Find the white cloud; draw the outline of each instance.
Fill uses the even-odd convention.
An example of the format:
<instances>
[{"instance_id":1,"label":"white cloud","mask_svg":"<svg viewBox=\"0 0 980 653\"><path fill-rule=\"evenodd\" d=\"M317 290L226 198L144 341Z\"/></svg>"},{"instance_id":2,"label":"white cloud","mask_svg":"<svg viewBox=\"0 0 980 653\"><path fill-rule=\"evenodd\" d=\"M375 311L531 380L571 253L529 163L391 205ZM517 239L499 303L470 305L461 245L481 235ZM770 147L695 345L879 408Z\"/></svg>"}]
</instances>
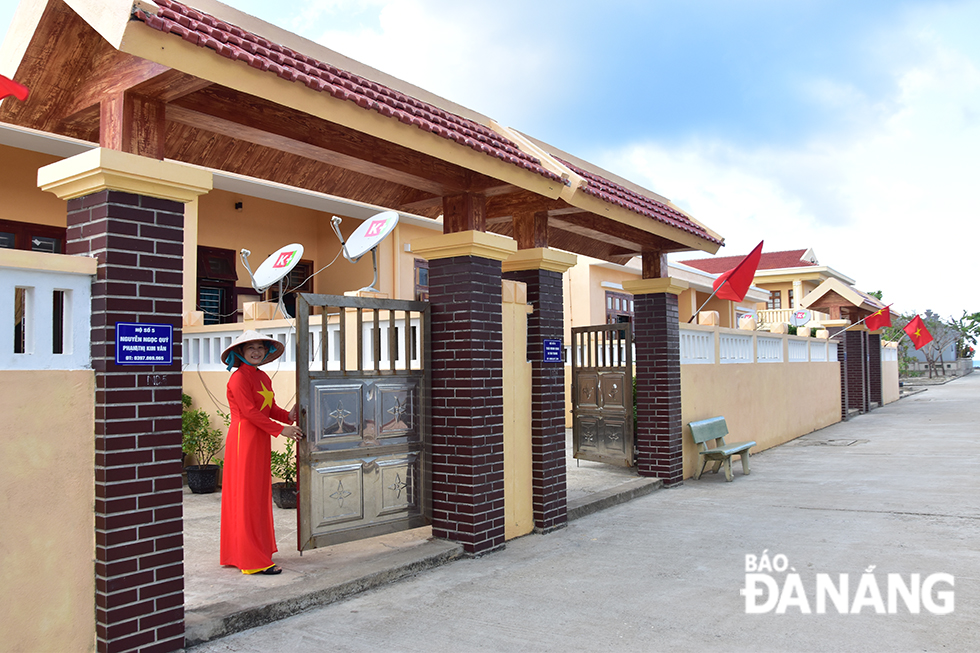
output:
<instances>
[{"instance_id":1,"label":"white cloud","mask_svg":"<svg viewBox=\"0 0 980 653\"><path fill-rule=\"evenodd\" d=\"M764 237L767 251L814 246L820 261L855 279L861 289L883 291L899 310L933 311L958 317L962 310L980 310L980 294L976 289L976 225L980 214L975 190L980 148L980 70L973 60L935 44L932 56L900 75L901 97L893 111L878 125L868 125L859 139L811 143L798 149L761 148L744 150L721 142L691 142L669 150L657 144L637 144L603 155L599 162L669 197L728 240L721 254L743 254ZM836 209L844 214L827 214Z\"/></svg>"},{"instance_id":2,"label":"white cloud","mask_svg":"<svg viewBox=\"0 0 980 653\"><path fill-rule=\"evenodd\" d=\"M323 45L464 106L512 125L523 122L522 116L540 110L533 98L558 93L554 72L561 69L560 53L531 26L516 18L505 6L473 3L426 2L419 0L396 0L382 3L375 25L364 24L353 30L344 25L332 26L311 37Z\"/></svg>"}]
</instances>

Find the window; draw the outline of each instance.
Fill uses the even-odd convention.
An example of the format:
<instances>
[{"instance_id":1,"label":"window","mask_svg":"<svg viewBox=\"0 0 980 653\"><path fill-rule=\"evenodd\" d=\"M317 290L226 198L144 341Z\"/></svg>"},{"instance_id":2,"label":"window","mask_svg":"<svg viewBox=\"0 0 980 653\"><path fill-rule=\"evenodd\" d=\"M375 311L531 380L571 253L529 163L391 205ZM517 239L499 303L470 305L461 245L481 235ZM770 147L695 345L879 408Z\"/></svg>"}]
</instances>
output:
<instances>
[{"instance_id":1,"label":"window","mask_svg":"<svg viewBox=\"0 0 980 653\"><path fill-rule=\"evenodd\" d=\"M64 253L66 236L66 229L62 227L4 220L0 220L0 248L28 250L51 253Z\"/></svg>"},{"instance_id":2,"label":"window","mask_svg":"<svg viewBox=\"0 0 980 653\"><path fill-rule=\"evenodd\" d=\"M296 316L296 293L313 293L313 283L314 263L310 260L301 260L285 278L283 284L285 291L283 299L283 303L289 316ZM279 302L279 283L276 283L266 291L264 301Z\"/></svg>"},{"instance_id":3,"label":"window","mask_svg":"<svg viewBox=\"0 0 980 653\"><path fill-rule=\"evenodd\" d=\"M781 291L776 290L770 292L770 297L767 304L767 308L771 310L777 309L781 309Z\"/></svg>"},{"instance_id":4,"label":"window","mask_svg":"<svg viewBox=\"0 0 980 653\"><path fill-rule=\"evenodd\" d=\"M794 300L794 289L790 289L786 292L788 292L788 306L789 308L793 308L795 307Z\"/></svg>"},{"instance_id":5,"label":"window","mask_svg":"<svg viewBox=\"0 0 980 653\"><path fill-rule=\"evenodd\" d=\"M423 259L415 259L414 275L415 281L415 297L417 301L428 301L429 297L429 274L428 261Z\"/></svg>"},{"instance_id":6,"label":"window","mask_svg":"<svg viewBox=\"0 0 980 653\"><path fill-rule=\"evenodd\" d=\"M236 263L236 252L232 250L198 246L198 310L204 312L204 325L231 323L236 322L238 313L235 294L235 284L237 280Z\"/></svg>"},{"instance_id":7,"label":"window","mask_svg":"<svg viewBox=\"0 0 980 653\"><path fill-rule=\"evenodd\" d=\"M606 323L611 324L628 322L632 322L634 314L634 303L632 295L621 293L606 291Z\"/></svg>"}]
</instances>

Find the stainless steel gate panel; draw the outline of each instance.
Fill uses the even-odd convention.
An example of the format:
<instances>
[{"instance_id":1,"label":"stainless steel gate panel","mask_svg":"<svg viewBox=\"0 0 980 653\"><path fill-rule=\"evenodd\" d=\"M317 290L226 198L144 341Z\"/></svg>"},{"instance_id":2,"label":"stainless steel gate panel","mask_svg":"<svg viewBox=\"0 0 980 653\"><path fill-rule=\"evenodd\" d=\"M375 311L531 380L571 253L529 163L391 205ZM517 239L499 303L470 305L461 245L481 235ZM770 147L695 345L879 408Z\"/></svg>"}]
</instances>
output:
<instances>
[{"instance_id":1,"label":"stainless steel gate panel","mask_svg":"<svg viewBox=\"0 0 980 653\"><path fill-rule=\"evenodd\" d=\"M634 465L633 434L632 347L630 324L621 324L573 328L572 365L573 431L573 454L575 458L629 467Z\"/></svg>"},{"instance_id":2,"label":"stainless steel gate panel","mask_svg":"<svg viewBox=\"0 0 980 653\"><path fill-rule=\"evenodd\" d=\"M298 378L301 424L307 436L299 448L299 550L303 550L430 524L431 508L428 487L428 380L425 362L428 350L428 303L308 295L302 295L297 303L300 343L309 343L298 351ZM310 307L320 307L320 336L309 331ZM310 369L309 361L318 361L320 369ZM319 344L322 355L308 349Z\"/></svg>"}]
</instances>

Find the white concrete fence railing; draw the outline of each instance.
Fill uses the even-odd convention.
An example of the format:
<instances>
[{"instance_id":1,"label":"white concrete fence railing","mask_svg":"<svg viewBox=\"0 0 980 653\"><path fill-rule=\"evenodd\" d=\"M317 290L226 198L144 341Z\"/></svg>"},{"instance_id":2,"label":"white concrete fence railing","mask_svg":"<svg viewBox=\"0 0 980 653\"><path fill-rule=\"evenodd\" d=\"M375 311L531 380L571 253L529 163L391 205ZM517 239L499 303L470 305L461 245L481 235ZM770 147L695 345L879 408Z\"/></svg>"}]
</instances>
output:
<instances>
[{"instance_id":1,"label":"white concrete fence railing","mask_svg":"<svg viewBox=\"0 0 980 653\"><path fill-rule=\"evenodd\" d=\"M0 249L0 284L4 297L0 304L0 370L66 370L91 369L90 333L91 325L91 285L96 273L97 261L93 258L8 249Z\"/></svg>"},{"instance_id":2,"label":"white concrete fence railing","mask_svg":"<svg viewBox=\"0 0 980 653\"><path fill-rule=\"evenodd\" d=\"M837 343L824 339L713 327L689 324L680 326L680 357L682 365L699 364L728 364L802 362L837 362Z\"/></svg>"},{"instance_id":3,"label":"white concrete fence railing","mask_svg":"<svg viewBox=\"0 0 980 653\"><path fill-rule=\"evenodd\" d=\"M792 317L794 312L804 310L800 308L786 308L784 309L763 309L756 312L757 321L761 325L770 325L784 323L789 324L793 324ZM809 324L830 319L829 314L817 311L810 311L811 315Z\"/></svg>"},{"instance_id":4,"label":"white concrete fence railing","mask_svg":"<svg viewBox=\"0 0 980 653\"><path fill-rule=\"evenodd\" d=\"M282 357L269 365L295 370L297 354L295 320L275 320L194 327L185 326L183 330L183 370L188 371L196 370L205 371L225 370L226 366L220 362L220 353L246 330L251 329L282 342L286 347ZM310 365L315 369L322 369L324 352L321 343L322 326L320 315L310 316L309 350L311 354ZM340 331L336 316L327 324L327 369L333 371L340 369ZM361 327L362 351L362 366L367 369L373 368L374 335L375 331L373 321L365 320ZM389 340L391 333L384 311L377 322L381 356L380 365L382 369L390 369ZM419 319L415 317L410 320L411 336L410 369L420 369L422 364L419 334ZM398 312L394 334L397 348L395 370L405 370L406 341L400 330L404 323L402 314ZM349 369L353 359L352 349L348 353ZM347 346L352 347L353 343L348 342Z\"/></svg>"}]
</instances>

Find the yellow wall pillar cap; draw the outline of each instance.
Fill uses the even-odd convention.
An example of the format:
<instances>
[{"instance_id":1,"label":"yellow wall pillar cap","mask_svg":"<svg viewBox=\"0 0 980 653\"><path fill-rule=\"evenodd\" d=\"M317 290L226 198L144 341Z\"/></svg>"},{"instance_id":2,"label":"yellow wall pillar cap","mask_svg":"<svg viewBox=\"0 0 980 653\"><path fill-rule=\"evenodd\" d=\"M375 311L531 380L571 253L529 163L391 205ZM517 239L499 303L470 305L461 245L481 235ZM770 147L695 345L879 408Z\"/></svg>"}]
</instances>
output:
<instances>
[{"instance_id":1,"label":"yellow wall pillar cap","mask_svg":"<svg viewBox=\"0 0 980 653\"><path fill-rule=\"evenodd\" d=\"M844 328L850 326L851 324L850 320L844 319L838 319L836 320L821 320L820 323L822 328L826 328L839 327Z\"/></svg>"},{"instance_id":2,"label":"yellow wall pillar cap","mask_svg":"<svg viewBox=\"0 0 980 653\"><path fill-rule=\"evenodd\" d=\"M38 169L38 187L45 191L53 193L64 201L93 194L106 190L112 190L186 203L212 190L212 173L204 169L172 161L163 161L105 148L96 148Z\"/></svg>"},{"instance_id":3,"label":"yellow wall pillar cap","mask_svg":"<svg viewBox=\"0 0 980 653\"><path fill-rule=\"evenodd\" d=\"M660 278L627 280L622 283L624 290L634 295L649 294L668 293L679 295L689 288L689 283L685 280L666 277Z\"/></svg>"},{"instance_id":4,"label":"yellow wall pillar cap","mask_svg":"<svg viewBox=\"0 0 980 653\"><path fill-rule=\"evenodd\" d=\"M463 256L471 256L500 261L508 260L517 250L516 242L511 238L497 234L474 231L464 231L449 234L445 234L413 240L411 246L413 253L427 260L435 260Z\"/></svg>"},{"instance_id":5,"label":"yellow wall pillar cap","mask_svg":"<svg viewBox=\"0 0 980 653\"><path fill-rule=\"evenodd\" d=\"M578 258L573 254L568 253L548 248L531 248L519 250L502 263L502 270L506 272L530 270L544 270L563 273L575 265Z\"/></svg>"}]
</instances>

